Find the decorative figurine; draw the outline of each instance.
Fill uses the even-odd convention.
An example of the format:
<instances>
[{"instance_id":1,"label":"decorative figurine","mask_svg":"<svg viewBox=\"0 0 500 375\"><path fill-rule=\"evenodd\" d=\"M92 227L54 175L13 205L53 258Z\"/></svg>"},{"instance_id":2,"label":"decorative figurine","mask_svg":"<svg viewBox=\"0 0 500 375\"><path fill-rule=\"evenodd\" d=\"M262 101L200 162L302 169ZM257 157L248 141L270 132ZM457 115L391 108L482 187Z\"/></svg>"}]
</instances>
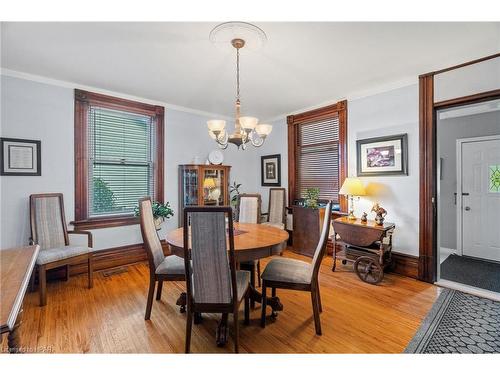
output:
<instances>
[{"instance_id":1,"label":"decorative figurine","mask_svg":"<svg viewBox=\"0 0 500 375\"><path fill-rule=\"evenodd\" d=\"M378 225L382 225L384 221L384 219L387 214L387 212L384 208L380 207L378 203L375 203L372 208L371 211L376 213L375 221Z\"/></svg>"},{"instance_id":2,"label":"decorative figurine","mask_svg":"<svg viewBox=\"0 0 500 375\"><path fill-rule=\"evenodd\" d=\"M367 222L367 213L365 212L364 211L361 217L361 222Z\"/></svg>"}]
</instances>

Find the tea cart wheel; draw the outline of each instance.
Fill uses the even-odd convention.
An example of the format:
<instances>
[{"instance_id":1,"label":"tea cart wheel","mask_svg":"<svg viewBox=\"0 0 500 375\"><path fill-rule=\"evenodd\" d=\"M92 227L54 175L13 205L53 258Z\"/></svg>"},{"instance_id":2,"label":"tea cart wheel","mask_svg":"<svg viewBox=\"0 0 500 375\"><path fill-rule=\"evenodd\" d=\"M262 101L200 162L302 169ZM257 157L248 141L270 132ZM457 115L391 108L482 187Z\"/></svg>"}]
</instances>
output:
<instances>
[{"instance_id":1,"label":"tea cart wheel","mask_svg":"<svg viewBox=\"0 0 500 375\"><path fill-rule=\"evenodd\" d=\"M361 256L355 261L354 265L354 269L359 278L363 281L372 284L378 284L382 280L384 273L383 268L379 265L378 261L371 257L365 256Z\"/></svg>"}]
</instances>

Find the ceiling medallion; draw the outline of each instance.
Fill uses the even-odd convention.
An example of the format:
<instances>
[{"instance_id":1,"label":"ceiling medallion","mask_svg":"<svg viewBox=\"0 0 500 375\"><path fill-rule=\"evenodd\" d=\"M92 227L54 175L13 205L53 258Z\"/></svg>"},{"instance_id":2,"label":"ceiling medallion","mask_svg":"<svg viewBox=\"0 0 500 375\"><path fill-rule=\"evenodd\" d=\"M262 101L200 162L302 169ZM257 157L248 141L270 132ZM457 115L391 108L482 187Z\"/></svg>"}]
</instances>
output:
<instances>
[{"instance_id":1,"label":"ceiling medallion","mask_svg":"<svg viewBox=\"0 0 500 375\"><path fill-rule=\"evenodd\" d=\"M227 133L225 120L211 120L207 121L209 135L216 141L220 148L225 149L231 143L244 150L248 142L256 147L260 147L264 143L266 138L272 132L272 125L266 124L259 124L257 118L253 117L240 115L241 104L240 97L240 71L239 67L240 49L246 47L250 47L255 50L263 46L267 39L266 35L261 29L254 25L243 22L226 22L215 27L211 32L209 38L212 43L216 44L220 43L230 45L236 50L236 83L235 122L234 130L232 134Z\"/></svg>"}]
</instances>

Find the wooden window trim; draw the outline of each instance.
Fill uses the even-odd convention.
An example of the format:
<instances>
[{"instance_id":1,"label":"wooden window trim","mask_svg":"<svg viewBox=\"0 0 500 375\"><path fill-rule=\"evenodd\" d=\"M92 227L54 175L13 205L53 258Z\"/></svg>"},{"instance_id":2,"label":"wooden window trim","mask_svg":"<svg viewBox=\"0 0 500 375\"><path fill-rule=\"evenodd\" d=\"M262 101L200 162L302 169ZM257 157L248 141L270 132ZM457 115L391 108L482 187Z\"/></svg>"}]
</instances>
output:
<instances>
[{"instance_id":1,"label":"wooden window trim","mask_svg":"<svg viewBox=\"0 0 500 375\"><path fill-rule=\"evenodd\" d=\"M298 125L313 120L318 121L332 116L333 115L338 115L339 123L339 184L341 186L347 176L348 159L347 138L347 100L343 100L331 105L294 115L287 116L288 132L288 199L289 205L292 205L295 199L295 192L296 184L295 175L297 158L296 145ZM347 212L347 199L344 197L340 197L339 200L341 212Z\"/></svg>"},{"instance_id":2,"label":"wooden window trim","mask_svg":"<svg viewBox=\"0 0 500 375\"><path fill-rule=\"evenodd\" d=\"M140 220L132 215L113 215L94 218L88 218L88 160L87 115L89 105L98 105L108 108L133 112L156 117L156 161L154 165L155 182L154 191L156 196L152 198L163 203L164 197L164 108L162 107L110 96L75 89L75 130L74 134L75 154L75 220L70 223L77 229L95 229L138 224Z\"/></svg>"}]
</instances>

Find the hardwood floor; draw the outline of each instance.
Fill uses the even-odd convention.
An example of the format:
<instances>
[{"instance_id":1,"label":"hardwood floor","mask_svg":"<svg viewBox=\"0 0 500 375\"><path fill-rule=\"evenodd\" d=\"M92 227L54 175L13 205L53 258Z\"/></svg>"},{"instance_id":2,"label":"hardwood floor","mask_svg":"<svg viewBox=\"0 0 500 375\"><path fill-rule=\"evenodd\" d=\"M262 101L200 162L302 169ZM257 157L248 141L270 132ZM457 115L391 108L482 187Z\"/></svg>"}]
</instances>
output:
<instances>
[{"instance_id":1,"label":"hardwood floor","mask_svg":"<svg viewBox=\"0 0 500 375\"><path fill-rule=\"evenodd\" d=\"M332 258L328 257L321 266L320 281L323 310L321 317L323 336L315 336L310 293L280 290L278 294L285 307L274 322L270 317L265 330L259 327L260 305L251 312L251 326L240 325L240 353L397 353L402 352L439 294L439 290L436 286L393 274L386 275L380 286L374 286L361 282L347 267L338 263L336 272L331 272ZM95 272L93 289L86 289L87 281L85 275L73 277L68 281L56 281L47 285L47 306L38 307L38 293L28 293L25 299L23 321L21 328L21 341L26 350L64 353L180 353L184 352L185 328L185 314L181 314L175 302L184 287L184 282L169 282L164 284L162 299L154 302L150 321L144 321L144 314L148 284L148 268L146 264L129 265L127 272L106 276L101 272ZM214 338L217 321L217 315L207 315L201 325L194 325L191 344L191 353L216 352L233 352L232 337L224 348L217 348ZM284 256L307 259L287 251ZM1 350L5 352L6 340L4 336ZM243 310L239 319L243 321Z\"/></svg>"}]
</instances>

